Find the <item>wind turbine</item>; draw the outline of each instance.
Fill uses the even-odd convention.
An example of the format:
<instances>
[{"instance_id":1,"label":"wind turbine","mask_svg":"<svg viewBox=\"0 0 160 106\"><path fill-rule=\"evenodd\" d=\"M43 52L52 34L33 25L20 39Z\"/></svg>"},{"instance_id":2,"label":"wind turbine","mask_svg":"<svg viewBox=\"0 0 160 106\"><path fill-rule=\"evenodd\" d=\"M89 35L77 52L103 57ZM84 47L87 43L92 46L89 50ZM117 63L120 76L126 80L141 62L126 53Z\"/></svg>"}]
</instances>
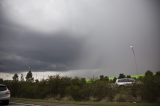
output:
<instances>
[{"instance_id":1,"label":"wind turbine","mask_svg":"<svg viewBox=\"0 0 160 106\"><path fill-rule=\"evenodd\" d=\"M134 58L134 60L136 68L136 74L138 74L138 67L137 63L136 56L134 49L134 46L132 45L130 45L130 47L132 51Z\"/></svg>"}]
</instances>

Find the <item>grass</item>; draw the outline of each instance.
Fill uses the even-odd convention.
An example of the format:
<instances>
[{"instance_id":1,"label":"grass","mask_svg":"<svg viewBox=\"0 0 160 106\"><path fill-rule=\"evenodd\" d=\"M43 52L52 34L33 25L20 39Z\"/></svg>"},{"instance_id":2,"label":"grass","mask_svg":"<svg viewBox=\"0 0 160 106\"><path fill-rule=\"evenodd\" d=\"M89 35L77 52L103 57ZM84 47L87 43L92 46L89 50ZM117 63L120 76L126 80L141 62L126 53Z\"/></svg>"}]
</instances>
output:
<instances>
[{"instance_id":1,"label":"grass","mask_svg":"<svg viewBox=\"0 0 160 106\"><path fill-rule=\"evenodd\" d=\"M132 78L135 78L144 77L144 74L141 74L137 75L131 75Z\"/></svg>"},{"instance_id":2,"label":"grass","mask_svg":"<svg viewBox=\"0 0 160 106\"><path fill-rule=\"evenodd\" d=\"M147 103L107 103L103 104L96 104L92 106L159 106L159 104L155 104L151 103L153 104Z\"/></svg>"},{"instance_id":3,"label":"grass","mask_svg":"<svg viewBox=\"0 0 160 106\"><path fill-rule=\"evenodd\" d=\"M117 102L93 102L89 101L85 102L69 101L60 101L52 99L33 99L17 98L12 98L11 100L12 102L21 103L32 104L50 106L58 105L63 106L67 105L68 106L159 106L159 104L153 103L131 103L125 102L121 103Z\"/></svg>"}]
</instances>

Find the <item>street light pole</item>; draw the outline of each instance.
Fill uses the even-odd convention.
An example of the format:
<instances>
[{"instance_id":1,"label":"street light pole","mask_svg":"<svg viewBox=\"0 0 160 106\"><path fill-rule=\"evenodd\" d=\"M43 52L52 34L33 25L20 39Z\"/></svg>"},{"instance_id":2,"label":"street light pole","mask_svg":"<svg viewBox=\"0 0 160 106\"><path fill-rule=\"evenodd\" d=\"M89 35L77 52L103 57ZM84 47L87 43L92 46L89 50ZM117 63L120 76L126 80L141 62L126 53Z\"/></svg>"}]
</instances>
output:
<instances>
[{"instance_id":1,"label":"street light pole","mask_svg":"<svg viewBox=\"0 0 160 106\"><path fill-rule=\"evenodd\" d=\"M136 68L136 74L138 74L138 67L136 59L135 51L134 50L134 46L132 44L130 47L134 56L134 60Z\"/></svg>"}]
</instances>

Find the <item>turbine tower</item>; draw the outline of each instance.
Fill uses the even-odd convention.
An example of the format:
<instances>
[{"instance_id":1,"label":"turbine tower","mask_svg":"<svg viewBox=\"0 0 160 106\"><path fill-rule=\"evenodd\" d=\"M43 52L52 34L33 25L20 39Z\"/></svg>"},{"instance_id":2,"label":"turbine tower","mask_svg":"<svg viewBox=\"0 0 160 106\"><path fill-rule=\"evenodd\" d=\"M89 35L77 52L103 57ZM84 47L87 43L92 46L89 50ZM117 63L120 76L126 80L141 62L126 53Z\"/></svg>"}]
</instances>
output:
<instances>
[{"instance_id":1,"label":"turbine tower","mask_svg":"<svg viewBox=\"0 0 160 106\"><path fill-rule=\"evenodd\" d=\"M134 46L132 45L130 45L130 47L132 51L134 57L134 61L136 69L136 74L138 74L138 67L136 57L136 55L134 50Z\"/></svg>"}]
</instances>

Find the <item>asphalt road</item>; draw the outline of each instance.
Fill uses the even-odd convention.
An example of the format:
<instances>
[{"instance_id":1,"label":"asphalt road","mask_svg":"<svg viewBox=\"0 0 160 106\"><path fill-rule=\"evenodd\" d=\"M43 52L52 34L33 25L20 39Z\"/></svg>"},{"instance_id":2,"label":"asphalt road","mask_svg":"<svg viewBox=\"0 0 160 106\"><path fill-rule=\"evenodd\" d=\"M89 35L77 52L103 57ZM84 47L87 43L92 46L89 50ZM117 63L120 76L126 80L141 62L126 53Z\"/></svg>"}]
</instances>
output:
<instances>
[{"instance_id":1,"label":"asphalt road","mask_svg":"<svg viewBox=\"0 0 160 106\"><path fill-rule=\"evenodd\" d=\"M10 104L8 105L3 105L6 106L92 106L90 105L83 105L69 104L57 104L59 103L52 104L38 105L30 104L20 103L10 102ZM0 106L4 106L2 105L0 104Z\"/></svg>"},{"instance_id":2,"label":"asphalt road","mask_svg":"<svg viewBox=\"0 0 160 106\"><path fill-rule=\"evenodd\" d=\"M4 105L5 106L41 106L39 105L28 104L18 103L11 103L8 105ZM1 105L0 104L0 106L1 106ZM3 105L2 105L2 106L3 106Z\"/></svg>"},{"instance_id":3,"label":"asphalt road","mask_svg":"<svg viewBox=\"0 0 160 106\"><path fill-rule=\"evenodd\" d=\"M7 106L39 106L41 105L37 105L27 104L11 104Z\"/></svg>"}]
</instances>

